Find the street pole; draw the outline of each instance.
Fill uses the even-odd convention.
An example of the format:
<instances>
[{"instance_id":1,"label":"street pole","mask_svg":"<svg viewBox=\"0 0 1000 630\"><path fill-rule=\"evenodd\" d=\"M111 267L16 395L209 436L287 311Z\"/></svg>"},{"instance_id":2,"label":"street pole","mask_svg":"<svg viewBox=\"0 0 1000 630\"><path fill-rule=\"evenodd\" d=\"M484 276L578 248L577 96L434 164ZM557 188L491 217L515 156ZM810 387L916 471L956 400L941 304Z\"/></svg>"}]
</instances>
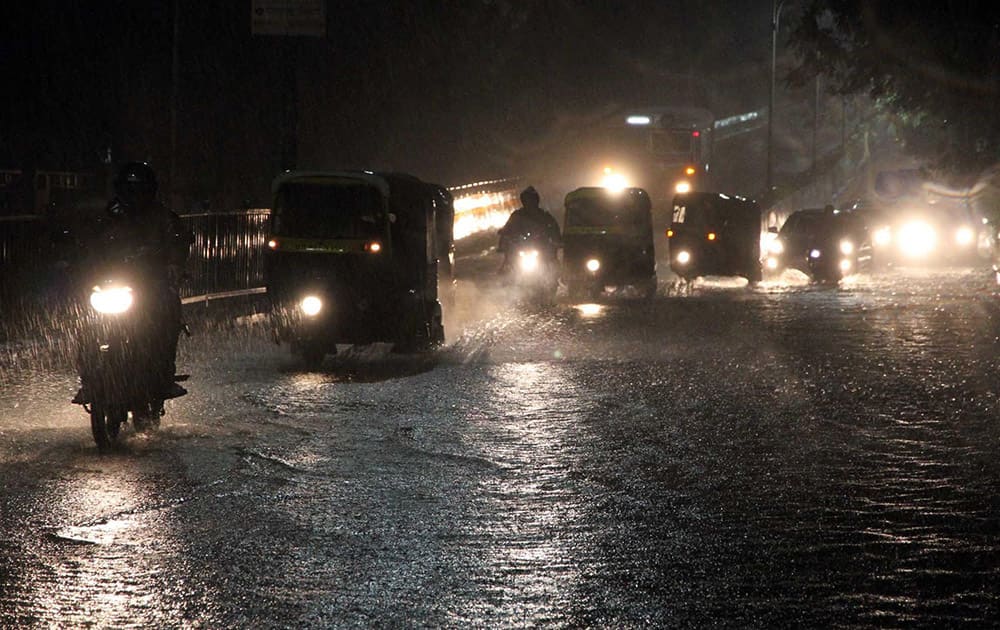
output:
<instances>
[{"instance_id":1,"label":"street pole","mask_svg":"<svg viewBox=\"0 0 1000 630\"><path fill-rule=\"evenodd\" d=\"M177 127L179 92L179 11L180 0L174 0L173 7L173 27L172 50L171 81L170 130L170 149L168 203L170 207L174 209L178 208L177 199Z\"/></svg>"},{"instance_id":2,"label":"street pole","mask_svg":"<svg viewBox=\"0 0 1000 630\"><path fill-rule=\"evenodd\" d=\"M776 55L780 13L785 0L772 0L771 23L771 52L770 85L768 112L767 141L766 187L769 193L773 188L774 136L773 130L775 102L776 78Z\"/></svg>"}]
</instances>

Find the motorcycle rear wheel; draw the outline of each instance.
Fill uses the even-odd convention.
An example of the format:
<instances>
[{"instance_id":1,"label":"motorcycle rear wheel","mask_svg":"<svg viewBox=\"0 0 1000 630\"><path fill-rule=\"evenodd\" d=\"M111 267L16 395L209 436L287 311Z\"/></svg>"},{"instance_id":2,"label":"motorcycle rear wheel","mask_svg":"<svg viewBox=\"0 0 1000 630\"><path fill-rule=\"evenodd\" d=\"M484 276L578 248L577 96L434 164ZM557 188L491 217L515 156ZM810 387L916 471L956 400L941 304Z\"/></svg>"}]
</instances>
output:
<instances>
[{"instance_id":1,"label":"motorcycle rear wheel","mask_svg":"<svg viewBox=\"0 0 1000 630\"><path fill-rule=\"evenodd\" d=\"M106 452L112 449L117 443L121 427L127 419L127 410L119 407L108 407L98 404L93 404L90 411L92 433L99 451Z\"/></svg>"}]
</instances>

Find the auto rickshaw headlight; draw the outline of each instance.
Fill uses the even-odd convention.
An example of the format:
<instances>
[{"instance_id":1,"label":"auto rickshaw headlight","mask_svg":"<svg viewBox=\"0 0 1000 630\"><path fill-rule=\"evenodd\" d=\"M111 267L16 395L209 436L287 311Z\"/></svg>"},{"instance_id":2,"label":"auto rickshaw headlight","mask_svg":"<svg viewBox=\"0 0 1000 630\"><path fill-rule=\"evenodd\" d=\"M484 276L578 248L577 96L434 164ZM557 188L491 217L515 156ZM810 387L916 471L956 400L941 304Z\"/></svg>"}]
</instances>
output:
<instances>
[{"instance_id":1,"label":"auto rickshaw headlight","mask_svg":"<svg viewBox=\"0 0 1000 630\"><path fill-rule=\"evenodd\" d=\"M300 303L300 308L304 314L311 317L319 314L323 307L323 302L319 297L311 295L304 297Z\"/></svg>"},{"instance_id":2,"label":"auto rickshaw headlight","mask_svg":"<svg viewBox=\"0 0 1000 630\"><path fill-rule=\"evenodd\" d=\"M683 250L678 252L676 256L676 260L678 263L683 265L689 263L691 259L691 253L685 250Z\"/></svg>"},{"instance_id":3,"label":"auto rickshaw headlight","mask_svg":"<svg viewBox=\"0 0 1000 630\"><path fill-rule=\"evenodd\" d=\"M586 267L588 271L592 272L596 272L600 269L601 265L600 261L596 258L592 258L586 261Z\"/></svg>"},{"instance_id":4,"label":"auto rickshaw headlight","mask_svg":"<svg viewBox=\"0 0 1000 630\"><path fill-rule=\"evenodd\" d=\"M854 251L854 245L851 241L844 239L839 244L839 248L842 254L847 255L851 255Z\"/></svg>"}]
</instances>

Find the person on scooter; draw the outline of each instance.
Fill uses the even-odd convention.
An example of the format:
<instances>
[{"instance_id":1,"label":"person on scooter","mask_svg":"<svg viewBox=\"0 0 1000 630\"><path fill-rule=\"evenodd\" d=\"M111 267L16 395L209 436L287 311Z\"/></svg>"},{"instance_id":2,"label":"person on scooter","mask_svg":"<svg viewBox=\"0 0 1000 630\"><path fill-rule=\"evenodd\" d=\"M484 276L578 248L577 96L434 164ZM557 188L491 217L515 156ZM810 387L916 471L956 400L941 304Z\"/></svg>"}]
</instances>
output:
<instances>
[{"instance_id":1,"label":"person on scooter","mask_svg":"<svg viewBox=\"0 0 1000 630\"><path fill-rule=\"evenodd\" d=\"M529 186L519 194L522 206L513 212L506 223L499 231L499 238L498 251L506 256L499 272L506 273L510 267L510 244L518 239L531 235L536 235L547 240L551 250L548 254L555 258L555 252L561 245L561 238L560 229L556 220L550 213L540 207L540 195L533 186Z\"/></svg>"}]
</instances>

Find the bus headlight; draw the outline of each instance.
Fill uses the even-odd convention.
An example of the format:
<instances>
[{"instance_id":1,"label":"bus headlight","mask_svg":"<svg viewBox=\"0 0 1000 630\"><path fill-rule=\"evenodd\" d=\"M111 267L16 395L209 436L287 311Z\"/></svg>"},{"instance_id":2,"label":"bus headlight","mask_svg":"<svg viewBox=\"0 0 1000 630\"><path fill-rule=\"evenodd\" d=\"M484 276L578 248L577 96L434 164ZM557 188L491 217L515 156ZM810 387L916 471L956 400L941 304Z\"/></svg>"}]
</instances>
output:
<instances>
[{"instance_id":1,"label":"bus headlight","mask_svg":"<svg viewBox=\"0 0 1000 630\"><path fill-rule=\"evenodd\" d=\"M600 186L613 191L620 191L629 186L627 178L622 174L617 172L610 167L604 167L600 185Z\"/></svg>"},{"instance_id":2,"label":"bus headlight","mask_svg":"<svg viewBox=\"0 0 1000 630\"><path fill-rule=\"evenodd\" d=\"M319 297L311 295L302 299L300 303L300 307L303 313L309 317L313 317L319 314L323 307L323 302Z\"/></svg>"},{"instance_id":3,"label":"bus headlight","mask_svg":"<svg viewBox=\"0 0 1000 630\"><path fill-rule=\"evenodd\" d=\"M108 286L103 288L100 286L94 286L90 298L90 302L93 308L98 312L104 314L120 314L129 310L133 303L132 289L127 286Z\"/></svg>"},{"instance_id":4,"label":"bus headlight","mask_svg":"<svg viewBox=\"0 0 1000 630\"><path fill-rule=\"evenodd\" d=\"M592 273L596 272L600 269L601 265L600 260L593 258L586 261L586 269Z\"/></svg>"}]
</instances>

